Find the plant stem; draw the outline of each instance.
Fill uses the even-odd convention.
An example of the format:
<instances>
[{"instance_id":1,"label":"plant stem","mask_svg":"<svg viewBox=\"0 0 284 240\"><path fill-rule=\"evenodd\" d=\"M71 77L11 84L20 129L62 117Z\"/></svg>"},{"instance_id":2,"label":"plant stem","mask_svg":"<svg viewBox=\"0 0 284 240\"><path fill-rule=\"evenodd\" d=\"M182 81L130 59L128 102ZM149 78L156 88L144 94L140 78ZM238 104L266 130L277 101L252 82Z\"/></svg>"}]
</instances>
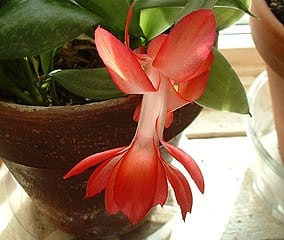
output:
<instances>
[{"instance_id":1,"label":"plant stem","mask_svg":"<svg viewBox=\"0 0 284 240\"><path fill-rule=\"evenodd\" d=\"M49 85L49 90L51 97L52 101L52 105L60 105L56 90L55 83L55 81L51 81Z\"/></svg>"},{"instance_id":2,"label":"plant stem","mask_svg":"<svg viewBox=\"0 0 284 240\"><path fill-rule=\"evenodd\" d=\"M44 105L44 102L39 90L38 89L35 84L34 77L34 76L31 70L28 58L26 57L22 59L20 59L18 60L21 66L25 77L22 79L20 79L26 82L24 84L30 94L32 99L33 99L34 104L39 105Z\"/></svg>"},{"instance_id":3,"label":"plant stem","mask_svg":"<svg viewBox=\"0 0 284 240\"><path fill-rule=\"evenodd\" d=\"M14 89L9 89L9 92L13 94L13 96L14 96L19 99L25 104L32 105L34 105L34 101L33 100L30 96L26 94L21 90L18 88L12 88Z\"/></svg>"}]
</instances>

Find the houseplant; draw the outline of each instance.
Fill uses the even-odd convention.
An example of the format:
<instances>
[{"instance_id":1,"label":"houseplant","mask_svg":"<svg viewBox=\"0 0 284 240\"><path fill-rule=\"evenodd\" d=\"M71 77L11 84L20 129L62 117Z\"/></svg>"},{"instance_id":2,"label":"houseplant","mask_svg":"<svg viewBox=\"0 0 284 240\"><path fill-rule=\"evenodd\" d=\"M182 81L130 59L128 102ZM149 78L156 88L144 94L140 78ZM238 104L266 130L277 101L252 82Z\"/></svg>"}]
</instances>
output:
<instances>
[{"instance_id":1,"label":"houseplant","mask_svg":"<svg viewBox=\"0 0 284 240\"><path fill-rule=\"evenodd\" d=\"M82 104L92 100L100 100L100 102L77 106L41 107L23 106L13 103L1 103L1 126L8 126L1 129L1 156L18 181L22 184L34 201L54 222L58 220L57 226L76 235L88 237L123 234L135 227L119 214L110 218L104 209L102 193L96 197L97 207L93 198L76 207L81 211L98 213L100 220L95 220L93 215L72 215L75 200L81 199L88 173L76 179L65 180L61 179L75 163L94 152L99 152L116 147L128 145L135 131L135 124L130 118L140 100L139 96L125 96L112 83L111 78L105 68L54 71L54 59L58 59L55 63L60 63L66 46L60 47L80 34L92 35L93 28L100 24L97 33L101 36L108 36L102 27L114 33L118 39L128 39L128 29L131 36L127 46L135 48L152 43L153 39L169 28L189 13L200 8L228 9L228 11L247 11L247 6L241 1L154 1L137 1L134 7L130 25L130 14L127 22L126 18L130 5L129 1L48 1L1 1L0 19L3 24L0 30L0 50L1 54L0 77L1 96L17 103L33 105L59 105L73 102ZM212 66L206 91L198 101L200 105L242 113L248 112L244 91L236 75L219 52L214 49L215 61ZM177 158L184 153L165 142L162 138L164 116L157 123L160 140L168 151ZM168 138L172 138L194 118L182 113L181 117L187 120L181 127L173 123ZM203 66L195 77L208 71L213 56L210 51L207 61L200 61L196 66ZM187 99L186 103L197 99L205 89L196 83L192 99ZM134 222L138 222L149 211L149 202L137 218L123 212ZM183 196L183 211L183 218L190 209L191 200ZM203 191L202 175L193 177ZM219 29L225 25L224 16L217 18ZM150 90L156 92L150 84L146 92L143 83L139 93L145 93ZM195 109L195 116L201 108L188 104L185 108ZM184 100L180 99L171 110L185 104ZM123 92L134 93L128 90L121 84L117 84ZM184 86L179 88L185 96L189 86ZM35 191L34 185L44 185L45 189ZM63 123L63 115L72 112L67 121ZM112 40L121 50L125 52L118 40ZM121 126L124 125L133 130L128 134ZM89 37L80 38L75 40L91 42ZM139 115L139 106L135 113L135 118L142 114L143 107ZM193 14L212 13L208 9ZM75 129L82 131L83 135L79 138ZM52 195L49 204L45 200L47 195ZM169 111L167 123L171 123L171 111ZM164 17L164 21L157 21L157 15ZM13 21L16 17L21 18L18 25ZM104 50L96 40L101 55ZM212 48L213 41L211 28L210 44ZM113 57L103 57L104 63ZM178 99L171 87L173 99ZM137 89L135 81L130 90ZM228 79L220 79L218 74L221 74ZM87 123L81 124L81 119L87 119ZM15 131L17 125L21 125L21 130ZM113 71L111 63L105 64ZM192 162L194 168L198 174L198 168ZM185 193L189 193L188 187L184 187ZM164 190L162 197L164 202L166 194ZM60 195L64 195L63 201L59 201ZM98 223L103 226L103 230L99 229ZM104 38L99 38L101 43L105 42ZM111 154L120 152L117 148ZM52 187L46 184L54 181ZM91 129L95 126L98 133ZM182 179L184 186L188 185ZM107 224L106 219L112 219ZM44 12L36 11L41 8ZM57 86L61 91L55 90ZM27 187L32 186L32 191ZM175 36L171 32L169 36ZM64 209L63 213L58 209ZM126 111L130 107L130 112ZM105 130L109 128L111 132Z\"/></svg>"},{"instance_id":2,"label":"houseplant","mask_svg":"<svg viewBox=\"0 0 284 240\"><path fill-rule=\"evenodd\" d=\"M284 152L284 131L283 127L284 121L283 95L284 83L284 27L283 23L284 9L284 1L279 1L258 0L260 1L252 1L251 11L256 17L250 18L250 24L253 38L256 48L266 64L266 68L267 76L262 74L254 84L251 90L251 109L253 117L248 123L249 135L252 139L257 153L256 163L252 165L252 170L254 174L254 188L265 202L273 215L283 222L284 218L283 206L284 198L283 188L284 186L284 170L283 166ZM267 144L266 139L269 139Z\"/></svg>"}]
</instances>

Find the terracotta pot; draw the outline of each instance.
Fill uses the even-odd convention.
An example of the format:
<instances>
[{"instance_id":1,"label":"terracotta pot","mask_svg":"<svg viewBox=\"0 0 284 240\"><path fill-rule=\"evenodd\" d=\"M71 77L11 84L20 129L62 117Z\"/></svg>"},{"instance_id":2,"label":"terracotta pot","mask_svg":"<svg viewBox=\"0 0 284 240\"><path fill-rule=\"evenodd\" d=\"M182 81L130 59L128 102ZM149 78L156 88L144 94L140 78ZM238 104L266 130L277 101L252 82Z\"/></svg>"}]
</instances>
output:
<instances>
[{"instance_id":1,"label":"terracotta pot","mask_svg":"<svg viewBox=\"0 0 284 240\"><path fill-rule=\"evenodd\" d=\"M275 122L278 139L278 146L280 154L284 161L284 26L277 19L273 14L267 4L265 0L253 0L251 10L254 15L259 18L250 17L250 23L252 34L253 39L256 47L258 51L266 63L273 108Z\"/></svg>"},{"instance_id":2,"label":"terracotta pot","mask_svg":"<svg viewBox=\"0 0 284 240\"><path fill-rule=\"evenodd\" d=\"M105 211L103 194L87 200L83 200L87 180L92 170L86 172L67 181L62 178L69 169L82 159L91 154L119 146L124 146L129 144L135 132L136 124L132 119L134 110L140 100L140 96L128 96L128 97L79 106L53 107L43 107L23 106L15 104L0 102L0 156L16 179L22 186L39 209L60 229L68 233L87 239L105 239L127 233L137 226L131 225L121 214L109 216ZM194 104L190 104L175 112L175 120L171 127L165 131L166 140L174 137L193 121L202 108Z\"/></svg>"}]
</instances>

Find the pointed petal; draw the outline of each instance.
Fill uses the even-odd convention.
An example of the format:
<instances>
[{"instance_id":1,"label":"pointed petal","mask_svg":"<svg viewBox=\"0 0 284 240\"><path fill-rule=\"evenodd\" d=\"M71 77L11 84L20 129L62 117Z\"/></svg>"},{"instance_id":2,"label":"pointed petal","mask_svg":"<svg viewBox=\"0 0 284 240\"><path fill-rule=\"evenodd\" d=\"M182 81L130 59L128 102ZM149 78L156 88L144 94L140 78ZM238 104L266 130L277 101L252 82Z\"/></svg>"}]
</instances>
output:
<instances>
[{"instance_id":1,"label":"pointed petal","mask_svg":"<svg viewBox=\"0 0 284 240\"><path fill-rule=\"evenodd\" d=\"M107 210L109 214L117 214L119 210L119 209L115 201L114 200L113 192L114 190L114 185L119 167L120 167L121 161L113 168L113 169L106 187L105 194L105 205Z\"/></svg>"},{"instance_id":2,"label":"pointed petal","mask_svg":"<svg viewBox=\"0 0 284 240\"><path fill-rule=\"evenodd\" d=\"M99 165L91 175L88 180L88 181L85 198L89 198L101 192L106 186L108 182L110 176L113 170L113 169L120 158L115 158L117 159L112 159L108 161L106 161Z\"/></svg>"},{"instance_id":3,"label":"pointed petal","mask_svg":"<svg viewBox=\"0 0 284 240\"><path fill-rule=\"evenodd\" d=\"M172 123L174 118L173 113L174 112L167 112L167 115L165 124L165 128L171 127L170 126Z\"/></svg>"},{"instance_id":4,"label":"pointed petal","mask_svg":"<svg viewBox=\"0 0 284 240\"><path fill-rule=\"evenodd\" d=\"M157 71L152 65L152 59L154 59L160 48L165 40L166 40L167 36L166 34L162 34L164 35L159 35L159 36L155 38L151 41L150 42L148 46L147 53L148 57L151 61L146 65L145 66L145 72L155 88L156 89L158 89L160 84L161 79L160 72Z\"/></svg>"},{"instance_id":5,"label":"pointed petal","mask_svg":"<svg viewBox=\"0 0 284 240\"><path fill-rule=\"evenodd\" d=\"M141 103L138 105L137 106L135 109L133 116L133 120L137 122L138 122L140 116L141 108L142 104Z\"/></svg>"},{"instance_id":6,"label":"pointed petal","mask_svg":"<svg viewBox=\"0 0 284 240\"><path fill-rule=\"evenodd\" d=\"M157 175L156 186L155 195L153 201L153 206L155 206L159 204L162 206L163 206L167 199L168 193L168 187L166 175L164 168L161 162L160 161L162 160L158 161L157 171Z\"/></svg>"},{"instance_id":7,"label":"pointed petal","mask_svg":"<svg viewBox=\"0 0 284 240\"><path fill-rule=\"evenodd\" d=\"M197 71L190 77L191 79L200 76L198 75L202 75L205 72L209 71L210 68L214 60L214 56L213 52L210 52L206 60L204 60ZM185 81L187 81L186 79Z\"/></svg>"},{"instance_id":8,"label":"pointed petal","mask_svg":"<svg viewBox=\"0 0 284 240\"><path fill-rule=\"evenodd\" d=\"M189 185L186 179L179 170L178 170L172 166L165 163L164 165L169 181L173 188L175 193L176 199L181 209L183 220L185 220L186 214L187 212L191 212L192 206L192 193Z\"/></svg>"},{"instance_id":9,"label":"pointed petal","mask_svg":"<svg viewBox=\"0 0 284 240\"><path fill-rule=\"evenodd\" d=\"M196 100L202 96L206 88L209 76L209 71L207 71L197 77L193 78L186 82L179 83L178 90L179 94L184 98L191 102L195 101Z\"/></svg>"},{"instance_id":10,"label":"pointed petal","mask_svg":"<svg viewBox=\"0 0 284 240\"><path fill-rule=\"evenodd\" d=\"M158 73L157 69L153 68L152 64L150 62L149 64L145 66L145 72L155 88L156 89L158 89L160 85L161 77L159 76L161 76L159 72Z\"/></svg>"},{"instance_id":11,"label":"pointed petal","mask_svg":"<svg viewBox=\"0 0 284 240\"><path fill-rule=\"evenodd\" d=\"M204 193L204 179L201 171L196 163L187 153L180 149L162 140L160 140L162 144L170 154L171 155L183 165L190 175L191 177L194 181L199 189L201 193Z\"/></svg>"},{"instance_id":12,"label":"pointed petal","mask_svg":"<svg viewBox=\"0 0 284 240\"><path fill-rule=\"evenodd\" d=\"M214 15L211 10L202 10L193 12L186 16L173 27L166 40L163 44L153 63L153 66L158 69L170 78L177 82L181 82L191 78L191 76L195 74L211 52L215 40L216 30L216 23Z\"/></svg>"},{"instance_id":13,"label":"pointed petal","mask_svg":"<svg viewBox=\"0 0 284 240\"><path fill-rule=\"evenodd\" d=\"M95 40L96 46L100 56L102 59L111 75L113 80L120 90L128 94L142 94L155 91L155 90L147 76L144 72L142 68L132 51L128 48L112 34L102 28L98 27L95 32Z\"/></svg>"},{"instance_id":14,"label":"pointed petal","mask_svg":"<svg viewBox=\"0 0 284 240\"><path fill-rule=\"evenodd\" d=\"M132 223L136 223L144 217L153 206L153 200L156 195L156 188L155 184L157 180L157 163L158 159L157 150L158 146L155 146L152 139L147 139L137 138L133 145L125 155L122 160L114 183L113 194L114 200L119 208L129 219Z\"/></svg>"},{"instance_id":15,"label":"pointed petal","mask_svg":"<svg viewBox=\"0 0 284 240\"><path fill-rule=\"evenodd\" d=\"M170 112L171 112L189 103L189 101L184 98L175 90L174 86L169 83L168 94L167 92L168 102L167 111ZM168 80L167 82L169 82Z\"/></svg>"},{"instance_id":16,"label":"pointed petal","mask_svg":"<svg viewBox=\"0 0 284 240\"><path fill-rule=\"evenodd\" d=\"M81 161L72 168L63 178L66 179L79 174L83 172L89 168L94 166L119 154L123 152L126 148L124 147L119 147L114 149L113 149L98 153L97 153L86 158Z\"/></svg>"},{"instance_id":17,"label":"pointed petal","mask_svg":"<svg viewBox=\"0 0 284 240\"><path fill-rule=\"evenodd\" d=\"M147 53L150 57L154 59L159 51L162 45L167 38L168 35L166 34L162 34L158 36L152 40L150 42L148 46Z\"/></svg>"}]
</instances>

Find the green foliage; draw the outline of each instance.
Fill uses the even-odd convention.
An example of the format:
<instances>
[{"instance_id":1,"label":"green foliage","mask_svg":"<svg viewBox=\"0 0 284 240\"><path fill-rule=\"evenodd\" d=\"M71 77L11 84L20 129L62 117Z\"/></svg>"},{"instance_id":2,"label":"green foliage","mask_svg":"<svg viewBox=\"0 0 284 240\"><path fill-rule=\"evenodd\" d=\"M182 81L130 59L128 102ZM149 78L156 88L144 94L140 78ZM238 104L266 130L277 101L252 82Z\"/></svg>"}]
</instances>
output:
<instances>
[{"instance_id":1,"label":"green foliage","mask_svg":"<svg viewBox=\"0 0 284 240\"><path fill-rule=\"evenodd\" d=\"M8 60L0 60L0 93L3 92L3 94L11 97L19 99L19 101L25 104L32 104L41 105L43 104L43 100L38 90L35 86L35 79L33 75L29 66L29 62L27 58L22 59Z\"/></svg>"},{"instance_id":2,"label":"green foliage","mask_svg":"<svg viewBox=\"0 0 284 240\"><path fill-rule=\"evenodd\" d=\"M7 0L0 0L0 7L4 6L7 2Z\"/></svg>"},{"instance_id":3,"label":"green foliage","mask_svg":"<svg viewBox=\"0 0 284 240\"><path fill-rule=\"evenodd\" d=\"M230 26L240 19L244 14L245 13L251 14L248 10L250 0L218 0L216 4L213 9L216 16L217 22L218 30L222 30Z\"/></svg>"},{"instance_id":4,"label":"green foliage","mask_svg":"<svg viewBox=\"0 0 284 240\"><path fill-rule=\"evenodd\" d=\"M22 0L9 0L0 10L0 54L1 58L12 59L39 54L52 49L58 47L74 38L84 32L91 29L100 22L100 18L97 16L75 4L70 0L59 1L53 0L34 0L30 1Z\"/></svg>"},{"instance_id":5,"label":"green foliage","mask_svg":"<svg viewBox=\"0 0 284 240\"><path fill-rule=\"evenodd\" d=\"M184 16L193 11L198 9L207 8L212 9L216 1L217 0L185 1L176 2L178 1L142 1L137 2L138 7L142 9L140 22L141 28L142 28L147 39L149 40L153 38L163 32L169 28L175 23L179 21ZM158 5L163 7L155 7Z\"/></svg>"},{"instance_id":6,"label":"green foliage","mask_svg":"<svg viewBox=\"0 0 284 240\"><path fill-rule=\"evenodd\" d=\"M216 16L219 30L227 27L232 24L248 11L249 0L98 0L0 0L0 93L2 97L9 97L25 104L47 105L50 97L55 105L58 101L55 86L55 82L59 84L74 94L99 101L121 96L122 94L113 83L105 69L89 69L54 71L53 62L56 51L66 43L84 33L89 34L91 38L96 25L101 25L123 40L127 14L130 4L135 1L130 29L131 41L136 46L146 42L171 28L180 18L193 11L202 8L212 8ZM215 51L216 58L212 68L208 88L204 95L198 102L203 105L221 110L233 111L243 113L248 111L246 99L238 78L226 61L219 53ZM218 77L222 75L222 80Z\"/></svg>"},{"instance_id":7,"label":"green foliage","mask_svg":"<svg viewBox=\"0 0 284 240\"><path fill-rule=\"evenodd\" d=\"M132 0L118 0L114 1L106 0L108 1L88 0L76 0L78 3L91 12L98 16L102 19L101 23L104 27L108 29L121 39L124 33L125 26L127 13ZM132 18L130 32L131 35L141 35L142 33L139 24L139 12L135 12Z\"/></svg>"},{"instance_id":8,"label":"green foliage","mask_svg":"<svg viewBox=\"0 0 284 240\"><path fill-rule=\"evenodd\" d=\"M180 12L180 8L169 7L165 8L166 7L162 8L154 8L144 9L141 13L140 25L143 30L146 37L149 40L160 34L169 28L174 22L177 17L178 13Z\"/></svg>"},{"instance_id":9,"label":"green foliage","mask_svg":"<svg viewBox=\"0 0 284 240\"><path fill-rule=\"evenodd\" d=\"M242 114L246 114L249 113L249 108L245 90L239 78L229 63L221 54L217 49L214 49L214 53L215 59L210 71L210 75L205 93L203 95L197 102L199 104L211 108L218 110L225 111L234 112Z\"/></svg>"},{"instance_id":10,"label":"green foliage","mask_svg":"<svg viewBox=\"0 0 284 240\"><path fill-rule=\"evenodd\" d=\"M149 40L153 38L164 31L168 29L175 23L183 17L192 11L205 8L209 9L213 9L216 16L217 22L217 29L221 30L230 26L238 20L246 13L251 14L248 10L250 0L186 0L177 0L179 1L169 0L164 1L162 0L141 0L136 3L135 8L137 11L141 11L141 15L140 24L147 39Z\"/></svg>"},{"instance_id":11,"label":"green foliage","mask_svg":"<svg viewBox=\"0 0 284 240\"><path fill-rule=\"evenodd\" d=\"M109 99L123 96L123 93L117 89L112 80L106 69L107 68L98 68L94 69L85 69L75 70L77 69L57 71L50 73L50 76L53 81L56 81L66 89L71 92L81 97L88 98L93 100L100 101Z\"/></svg>"}]
</instances>

